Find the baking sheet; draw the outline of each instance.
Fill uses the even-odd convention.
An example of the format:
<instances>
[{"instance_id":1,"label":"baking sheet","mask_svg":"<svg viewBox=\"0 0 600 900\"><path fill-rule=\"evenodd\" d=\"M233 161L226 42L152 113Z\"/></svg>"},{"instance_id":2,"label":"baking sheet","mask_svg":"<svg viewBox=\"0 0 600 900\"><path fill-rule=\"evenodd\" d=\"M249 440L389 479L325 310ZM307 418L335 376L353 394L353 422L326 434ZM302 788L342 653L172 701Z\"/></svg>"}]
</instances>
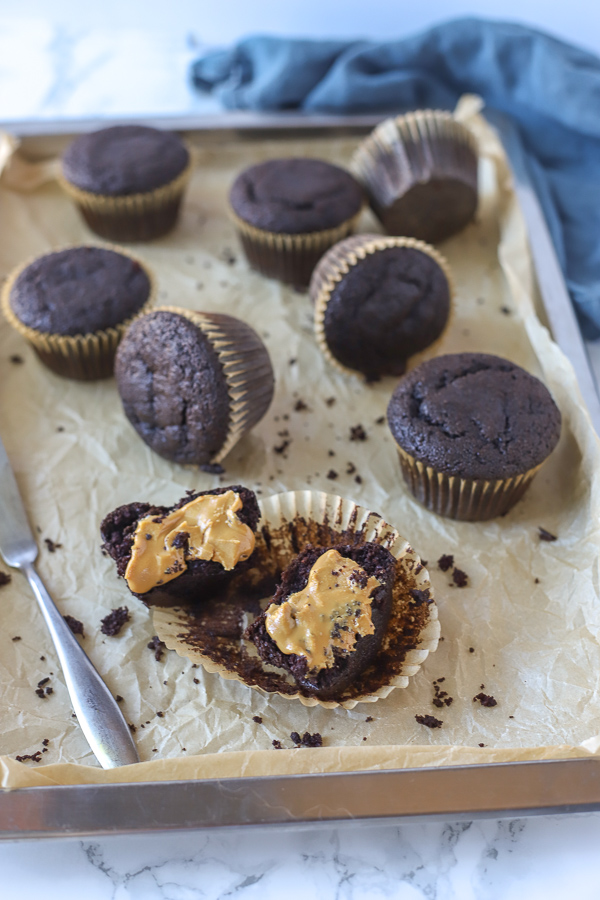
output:
<instances>
[{"instance_id":1,"label":"baking sheet","mask_svg":"<svg viewBox=\"0 0 600 900\"><path fill-rule=\"evenodd\" d=\"M375 704L348 710L309 710L203 673L169 652L158 662L147 646L153 632L148 612L131 597L99 551L98 522L114 506L137 499L170 504L189 488L212 488L220 479L172 465L152 455L123 418L114 383L84 385L62 380L45 370L4 323L0 330L0 427L33 523L61 547L51 554L42 542L40 571L62 611L85 622L84 647L115 694L119 693L145 763L116 774L60 764L95 764L76 723L40 616L19 573L0 593L4 628L0 640L0 751L8 757L37 751L48 740L42 769L3 760L3 784L13 786L42 777L57 783L78 783L83 770L89 778L140 780L259 773L355 769L466 762L550 757L595 752L598 714L598 448L570 367L534 314L531 269L524 230L499 142L468 99L458 111L480 140L483 199L476 223L441 247L453 269L458 289L455 318L438 352L474 349L506 355L544 379L564 413L561 443L525 498L507 517L481 526L439 519L420 508L404 490L391 438L380 420L395 382L388 379L369 387L326 366L315 346L309 298L252 273L242 259L225 212L225 198L234 174L244 166L275 155L308 154L347 164L356 143L350 139L247 142L198 148L198 167L178 230L158 243L133 248L157 271L160 302L235 314L259 330L272 356L277 378L276 398L265 420L228 456L223 483L244 482L261 494L308 487L337 492L381 513L429 561L445 640L407 689ZM25 175L29 189L50 174L47 166L34 171L20 167L8 171L10 188L1 185L0 270L4 276L26 256L91 238L52 182L25 193L16 190ZM273 754L273 738L291 748L290 731L322 733L326 749ZM127 603L132 620L116 639L100 635L100 618ZM469 576L468 588L453 587L434 562L448 552ZM442 711L432 705L434 679L441 678L454 703ZM492 710L472 701L481 685L499 701ZM434 714L444 722L432 731L417 723L414 715ZM48 676L54 693L42 700L34 693L39 681ZM350 425L364 426L368 440L350 441ZM558 535L556 543L539 542L538 526ZM379 230L367 213L360 230ZM18 353L25 363L9 362Z\"/></svg>"}]
</instances>

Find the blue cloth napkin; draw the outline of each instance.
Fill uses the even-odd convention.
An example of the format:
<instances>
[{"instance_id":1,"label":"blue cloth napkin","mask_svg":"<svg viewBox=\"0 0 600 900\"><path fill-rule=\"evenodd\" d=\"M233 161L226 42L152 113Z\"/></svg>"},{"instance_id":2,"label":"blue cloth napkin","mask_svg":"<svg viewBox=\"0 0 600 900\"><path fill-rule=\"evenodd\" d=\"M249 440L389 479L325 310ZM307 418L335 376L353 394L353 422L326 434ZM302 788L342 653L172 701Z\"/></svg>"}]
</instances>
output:
<instances>
[{"instance_id":1,"label":"blue cloth napkin","mask_svg":"<svg viewBox=\"0 0 600 900\"><path fill-rule=\"evenodd\" d=\"M600 57L523 26L469 18L447 22L414 36L384 43L298 40L259 36L246 38L230 50L212 52L193 64L192 79L198 88L217 92L226 108L348 113L381 112L397 113L414 108L453 108L461 93L478 93L488 105L509 114L518 125L528 157L531 171L585 337L600 338Z\"/></svg>"}]
</instances>

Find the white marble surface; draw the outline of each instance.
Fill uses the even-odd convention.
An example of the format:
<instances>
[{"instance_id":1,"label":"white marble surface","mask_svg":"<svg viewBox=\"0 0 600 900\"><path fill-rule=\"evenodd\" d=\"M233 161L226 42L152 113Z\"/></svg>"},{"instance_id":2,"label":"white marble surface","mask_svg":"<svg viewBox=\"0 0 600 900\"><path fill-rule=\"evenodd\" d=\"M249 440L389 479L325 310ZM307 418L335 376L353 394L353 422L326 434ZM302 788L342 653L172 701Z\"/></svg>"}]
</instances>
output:
<instances>
[{"instance_id":1,"label":"white marble surface","mask_svg":"<svg viewBox=\"0 0 600 900\"><path fill-rule=\"evenodd\" d=\"M483 900L577 896L581 900L600 898L600 870L596 862L600 837L600 814L467 823L430 823L398 827L374 825L334 829L208 832L92 839L0 843L0 897L10 900L68 900L85 896L86 900L183 900L232 897L251 898L401 898L405 900ZM0 5L0 122L43 121L93 117L118 118L214 112L217 108L213 100L195 94L187 84L186 71L202 42L237 38L245 21L243 9L230 2L219 5L206 25L207 4L189 5L189 17L164 21L164 9L178 9L181 4L130 3L104 3L104 19L89 10L83 18L73 17L74 3L56 2L50 17L48 3L28 1L7 15ZM600 30L590 29L590 16L598 18L597 0L568 6L569 20L564 36L600 50ZM256 28L318 35L318 25L305 17L300 28L297 9L286 19L265 3ZM545 2L518 4L521 20L544 24L560 33L564 5ZM365 23L356 18L365 4L345 4L346 19L342 35L364 34ZM437 4L439 18L469 11L458 4ZM376 37L390 32L384 17L367 34ZM511 14L505 3L497 9L489 2L484 10L492 15ZM430 23L416 19L403 21L403 32ZM389 14L392 4L379 1L378 8Z\"/></svg>"}]
</instances>

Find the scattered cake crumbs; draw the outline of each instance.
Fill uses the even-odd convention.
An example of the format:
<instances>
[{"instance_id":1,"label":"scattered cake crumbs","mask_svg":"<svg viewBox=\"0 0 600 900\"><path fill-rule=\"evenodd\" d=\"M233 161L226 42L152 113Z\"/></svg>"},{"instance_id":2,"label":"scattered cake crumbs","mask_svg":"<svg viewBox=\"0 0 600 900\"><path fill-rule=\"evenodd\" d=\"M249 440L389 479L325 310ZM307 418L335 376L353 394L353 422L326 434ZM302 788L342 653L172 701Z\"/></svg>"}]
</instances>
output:
<instances>
[{"instance_id":1,"label":"scattered cake crumbs","mask_svg":"<svg viewBox=\"0 0 600 900\"><path fill-rule=\"evenodd\" d=\"M116 702L120 703L123 702L124 698L120 695L118 693L115 697Z\"/></svg>"},{"instance_id":2,"label":"scattered cake crumbs","mask_svg":"<svg viewBox=\"0 0 600 900\"><path fill-rule=\"evenodd\" d=\"M284 749L280 741L275 739L272 740L272 745L276 750L280 750Z\"/></svg>"},{"instance_id":3,"label":"scattered cake crumbs","mask_svg":"<svg viewBox=\"0 0 600 900\"><path fill-rule=\"evenodd\" d=\"M334 480L338 478L338 474L336 470L330 469L327 474L326 477L331 480Z\"/></svg>"},{"instance_id":4,"label":"scattered cake crumbs","mask_svg":"<svg viewBox=\"0 0 600 900\"><path fill-rule=\"evenodd\" d=\"M553 542L557 540L557 536L553 534L542 527L540 525L538 528L539 536L539 540L547 542Z\"/></svg>"},{"instance_id":5,"label":"scattered cake crumbs","mask_svg":"<svg viewBox=\"0 0 600 900\"><path fill-rule=\"evenodd\" d=\"M256 715L252 717L252 719L253 721L258 724L262 724L263 722L263 720L261 716Z\"/></svg>"},{"instance_id":6,"label":"scattered cake crumbs","mask_svg":"<svg viewBox=\"0 0 600 900\"><path fill-rule=\"evenodd\" d=\"M74 617L66 613L63 618L73 634L78 635L85 638L84 628L83 623Z\"/></svg>"},{"instance_id":7,"label":"scattered cake crumbs","mask_svg":"<svg viewBox=\"0 0 600 900\"><path fill-rule=\"evenodd\" d=\"M443 726L443 722L431 715L427 714L428 715L416 715L415 718L418 723L430 728L439 728Z\"/></svg>"},{"instance_id":8,"label":"scattered cake crumbs","mask_svg":"<svg viewBox=\"0 0 600 900\"><path fill-rule=\"evenodd\" d=\"M296 746L302 746L307 748L320 747L322 746L323 742L321 734L317 732L312 734L306 731L302 737L295 731L290 734L290 738Z\"/></svg>"},{"instance_id":9,"label":"scattered cake crumbs","mask_svg":"<svg viewBox=\"0 0 600 900\"><path fill-rule=\"evenodd\" d=\"M447 554L449 555L443 555L438 559L437 564L439 569L444 573L454 566L454 559L453 555Z\"/></svg>"},{"instance_id":10,"label":"scattered cake crumbs","mask_svg":"<svg viewBox=\"0 0 600 900\"><path fill-rule=\"evenodd\" d=\"M368 716L365 720L366 723L374 721L372 716Z\"/></svg>"},{"instance_id":11,"label":"scattered cake crumbs","mask_svg":"<svg viewBox=\"0 0 600 900\"><path fill-rule=\"evenodd\" d=\"M49 552L54 553L58 549L62 548L62 544L54 541L49 538L45 538L44 541Z\"/></svg>"},{"instance_id":12,"label":"scattered cake crumbs","mask_svg":"<svg viewBox=\"0 0 600 900\"><path fill-rule=\"evenodd\" d=\"M325 404L329 407L333 406L336 402L336 396L332 396L325 399Z\"/></svg>"},{"instance_id":13,"label":"scattered cake crumbs","mask_svg":"<svg viewBox=\"0 0 600 900\"><path fill-rule=\"evenodd\" d=\"M41 762L42 751L37 751L33 754L29 754L19 755L15 757L16 761L20 762L24 762L30 760L37 763Z\"/></svg>"},{"instance_id":14,"label":"scattered cake crumbs","mask_svg":"<svg viewBox=\"0 0 600 900\"><path fill-rule=\"evenodd\" d=\"M473 702L479 701L482 706L490 708L497 705L497 701L493 696L484 694L485 693L479 693L473 698Z\"/></svg>"},{"instance_id":15,"label":"scattered cake crumbs","mask_svg":"<svg viewBox=\"0 0 600 900\"><path fill-rule=\"evenodd\" d=\"M434 696L432 701L435 706L439 708L448 707L452 704L453 698L449 696L448 692L440 688L440 682L444 682L444 677L433 682L434 690Z\"/></svg>"},{"instance_id":16,"label":"scattered cake crumbs","mask_svg":"<svg viewBox=\"0 0 600 900\"><path fill-rule=\"evenodd\" d=\"M294 406L294 410L297 412L306 411L310 410L308 406L300 397L296 402Z\"/></svg>"},{"instance_id":17,"label":"scattered cake crumbs","mask_svg":"<svg viewBox=\"0 0 600 900\"><path fill-rule=\"evenodd\" d=\"M12 579L11 575L7 573L0 571L0 587L2 587L10 583Z\"/></svg>"},{"instance_id":18,"label":"scattered cake crumbs","mask_svg":"<svg viewBox=\"0 0 600 900\"><path fill-rule=\"evenodd\" d=\"M166 644L155 634L147 645L147 648L154 651L155 660L160 661L166 648Z\"/></svg>"},{"instance_id":19,"label":"scattered cake crumbs","mask_svg":"<svg viewBox=\"0 0 600 900\"><path fill-rule=\"evenodd\" d=\"M14 354L9 357L11 363L17 365L23 364L25 362L24 361L23 357L17 354Z\"/></svg>"},{"instance_id":20,"label":"scattered cake crumbs","mask_svg":"<svg viewBox=\"0 0 600 900\"><path fill-rule=\"evenodd\" d=\"M125 623L130 620L130 616L128 607L125 606L114 609L101 620L101 632L108 636L116 636L121 630Z\"/></svg>"},{"instance_id":21,"label":"scattered cake crumbs","mask_svg":"<svg viewBox=\"0 0 600 900\"><path fill-rule=\"evenodd\" d=\"M367 440L367 434L365 430L361 424L350 427L350 441L363 441Z\"/></svg>"},{"instance_id":22,"label":"scattered cake crumbs","mask_svg":"<svg viewBox=\"0 0 600 900\"><path fill-rule=\"evenodd\" d=\"M17 642L21 640L22 640L21 636L17 635L11 638L13 642Z\"/></svg>"},{"instance_id":23,"label":"scattered cake crumbs","mask_svg":"<svg viewBox=\"0 0 600 900\"><path fill-rule=\"evenodd\" d=\"M459 569L455 567L452 573L452 578L454 583L457 587L462 588L468 586L468 575L464 571Z\"/></svg>"}]
</instances>

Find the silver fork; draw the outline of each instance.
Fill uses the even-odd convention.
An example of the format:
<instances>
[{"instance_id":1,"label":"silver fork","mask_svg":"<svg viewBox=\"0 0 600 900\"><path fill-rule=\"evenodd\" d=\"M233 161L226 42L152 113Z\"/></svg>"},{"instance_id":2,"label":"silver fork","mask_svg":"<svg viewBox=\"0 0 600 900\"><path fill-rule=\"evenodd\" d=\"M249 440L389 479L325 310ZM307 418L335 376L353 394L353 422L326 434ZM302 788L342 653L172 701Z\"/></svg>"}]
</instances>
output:
<instances>
[{"instance_id":1,"label":"silver fork","mask_svg":"<svg viewBox=\"0 0 600 900\"><path fill-rule=\"evenodd\" d=\"M138 754L129 728L115 700L55 605L34 566L38 553L38 549L29 525L15 478L5 449L0 439L0 552L8 566L20 569L27 578L40 607L58 656L74 711L90 747L103 768L110 768L139 762Z\"/></svg>"}]
</instances>

